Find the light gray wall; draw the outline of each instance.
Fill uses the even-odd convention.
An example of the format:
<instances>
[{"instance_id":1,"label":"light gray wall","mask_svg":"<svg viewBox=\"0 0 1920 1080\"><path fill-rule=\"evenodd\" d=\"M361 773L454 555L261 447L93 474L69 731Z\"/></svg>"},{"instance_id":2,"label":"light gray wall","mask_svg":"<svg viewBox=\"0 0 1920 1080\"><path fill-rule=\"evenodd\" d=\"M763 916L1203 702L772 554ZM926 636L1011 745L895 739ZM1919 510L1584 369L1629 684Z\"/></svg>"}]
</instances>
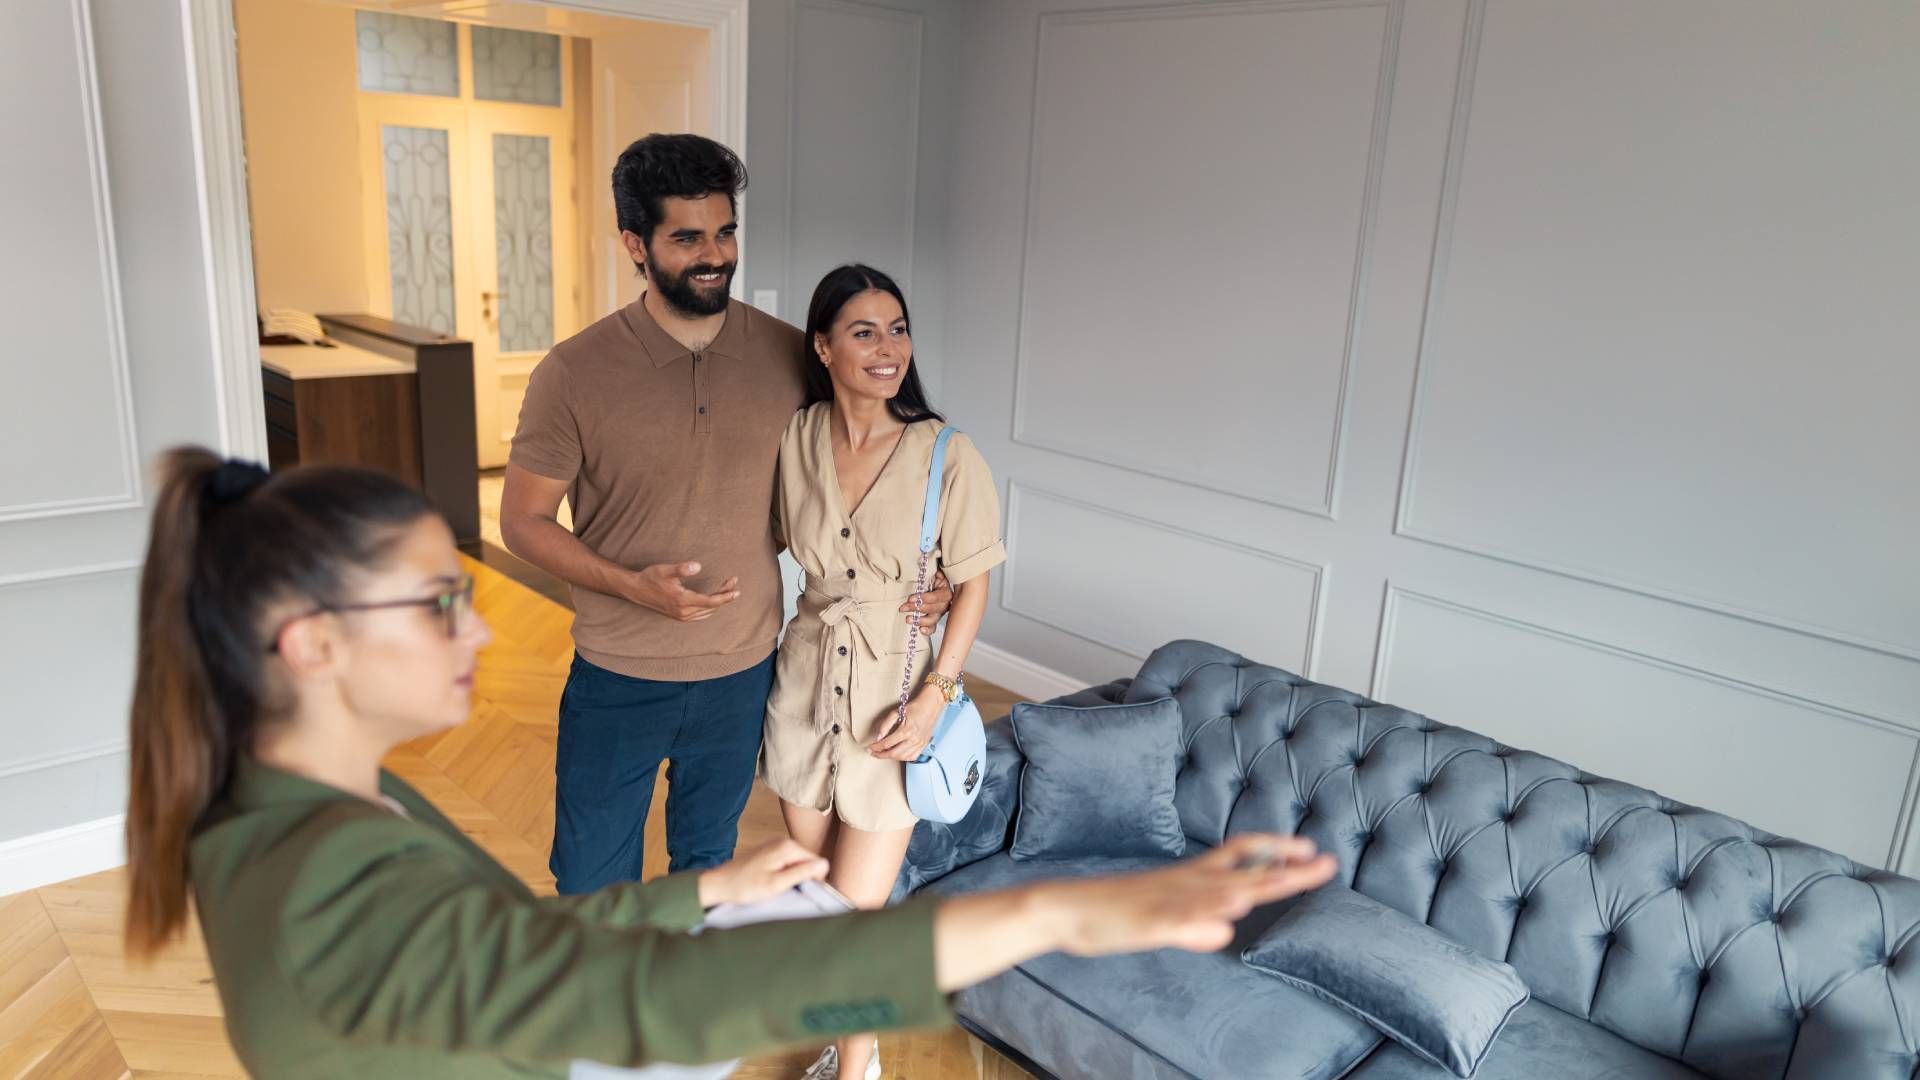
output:
<instances>
[{"instance_id":1,"label":"light gray wall","mask_svg":"<svg viewBox=\"0 0 1920 1080\"><path fill-rule=\"evenodd\" d=\"M1782 0L1431 0L1146 4L1112 0L984 0L965 8L949 187L944 400L1002 480L1012 555L983 636L992 647L1089 682L1131 672L1157 643L1190 635L1884 865L1920 870L1911 821L1920 718L1919 426L1920 258L1920 22L1907 4Z\"/></svg>"},{"instance_id":2,"label":"light gray wall","mask_svg":"<svg viewBox=\"0 0 1920 1080\"><path fill-rule=\"evenodd\" d=\"M750 89L746 161L751 179L742 227L746 240L742 279L746 290L778 289L780 317L801 326L814 285L827 270L848 261L865 261L895 276L906 290L915 325L916 356L931 392L937 393L944 355L948 184L959 18L966 5L955 0L891 0L886 6L845 0L754 0L749 9Z\"/></svg>"},{"instance_id":3,"label":"light gray wall","mask_svg":"<svg viewBox=\"0 0 1920 1080\"><path fill-rule=\"evenodd\" d=\"M219 426L179 5L136 0L12 0L0 46L0 114L12 154L33 167L10 170L0 229L10 240L0 271L0 317L9 337L0 413L0 657L0 841L111 816L124 810L126 710L131 685L136 582L152 488L142 473L154 453L179 441L218 442Z\"/></svg>"}]
</instances>

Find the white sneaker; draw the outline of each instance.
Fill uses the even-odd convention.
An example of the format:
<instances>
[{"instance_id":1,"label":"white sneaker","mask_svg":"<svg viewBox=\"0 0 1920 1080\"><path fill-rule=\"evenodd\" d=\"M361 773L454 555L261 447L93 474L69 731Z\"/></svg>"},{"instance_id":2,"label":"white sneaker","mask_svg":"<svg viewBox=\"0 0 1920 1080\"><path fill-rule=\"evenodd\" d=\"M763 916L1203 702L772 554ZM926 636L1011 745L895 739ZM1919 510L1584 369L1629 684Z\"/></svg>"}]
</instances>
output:
<instances>
[{"instance_id":1,"label":"white sneaker","mask_svg":"<svg viewBox=\"0 0 1920 1080\"><path fill-rule=\"evenodd\" d=\"M801 1080L837 1080L839 1072L839 1063L837 1045L828 1045L816 1060L802 1075Z\"/></svg>"},{"instance_id":2,"label":"white sneaker","mask_svg":"<svg viewBox=\"0 0 1920 1080\"><path fill-rule=\"evenodd\" d=\"M803 1074L801 1080L839 1080L839 1063L837 1046L830 1046L824 1049L818 1058ZM879 1045L876 1037L874 1050L864 1074L864 1080L881 1080L882 1070L879 1055Z\"/></svg>"}]
</instances>

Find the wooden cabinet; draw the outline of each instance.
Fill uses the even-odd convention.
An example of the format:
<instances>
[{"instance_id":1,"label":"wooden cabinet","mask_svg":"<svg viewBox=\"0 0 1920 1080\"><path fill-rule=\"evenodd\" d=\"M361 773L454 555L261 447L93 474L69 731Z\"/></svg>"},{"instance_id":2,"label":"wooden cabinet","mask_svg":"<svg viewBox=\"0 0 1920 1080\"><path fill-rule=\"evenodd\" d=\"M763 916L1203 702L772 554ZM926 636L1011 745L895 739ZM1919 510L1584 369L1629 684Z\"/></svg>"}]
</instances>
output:
<instances>
[{"instance_id":1,"label":"wooden cabinet","mask_svg":"<svg viewBox=\"0 0 1920 1080\"><path fill-rule=\"evenodd\" d=\"M420 464L417 374L409 370L390 373L297 377L263 364L262 377L271 468L294 464L348 464L383 469L419 487L423 480Z\"/></svg>"},{"instance_id":2,"label":"wooden cabinet","mask_svg":"<svg viewBox=\"0 0 1920 1080\"><path fill-rule=\"evenodd\" d=\"M448 521L458 540L478 540L479 516L472 351L470 343L369 316L320 316L337 347L262 345L262 381L270 468L301 464L347 464L384 470L422 488Z\"/></svg>"}]
</instances>

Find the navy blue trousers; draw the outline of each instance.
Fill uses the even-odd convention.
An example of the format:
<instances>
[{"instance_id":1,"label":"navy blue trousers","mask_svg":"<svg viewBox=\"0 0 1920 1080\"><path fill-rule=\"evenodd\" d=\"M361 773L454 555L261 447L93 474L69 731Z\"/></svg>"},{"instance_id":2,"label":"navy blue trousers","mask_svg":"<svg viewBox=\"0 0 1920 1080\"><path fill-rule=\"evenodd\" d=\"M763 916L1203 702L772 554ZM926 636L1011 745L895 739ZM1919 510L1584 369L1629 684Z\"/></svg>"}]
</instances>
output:
<instances>
[{"instance_id":1,"label":"navy blue trousers","mask_svg":"<svg viewBox=\"0 0 1920 1080\"><path fill-rule=\"evenodd\" d=\"M609 884L641 880L645 829L659 765L667 760L666 834L671 873L712 867L733 857L738 824L752 787L774 667L772 656L743 672L710 680L671 682L628 677L598 667L575 655L561 703L556 764L556 823L550 866L562 895L588 893Z\"/></svg>"}]
</instances>

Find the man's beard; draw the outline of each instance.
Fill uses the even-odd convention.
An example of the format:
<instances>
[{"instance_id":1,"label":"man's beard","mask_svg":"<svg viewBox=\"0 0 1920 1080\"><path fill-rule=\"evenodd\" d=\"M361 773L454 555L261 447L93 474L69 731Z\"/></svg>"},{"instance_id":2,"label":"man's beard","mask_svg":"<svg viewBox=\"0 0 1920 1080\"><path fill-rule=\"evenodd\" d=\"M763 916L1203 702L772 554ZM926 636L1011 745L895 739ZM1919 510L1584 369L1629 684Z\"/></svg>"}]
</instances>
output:
<instances>
[{"instance_id":1,"label":"man's beard","mask_svg":"<svg viewBox=\"0 0 1920 1080\"><path fill-rule=\"evenodd\" d=\"M690 317L704 317L722 313L729 304L729 288L738 264L731 262L724 264L696 264L677 276L671 276L654 263L648 265L649 283L671 307L681 314ZM698 285L692 280L695 275L716 272L722 276L713 286Z\"/></svg>"}]
</instances>

